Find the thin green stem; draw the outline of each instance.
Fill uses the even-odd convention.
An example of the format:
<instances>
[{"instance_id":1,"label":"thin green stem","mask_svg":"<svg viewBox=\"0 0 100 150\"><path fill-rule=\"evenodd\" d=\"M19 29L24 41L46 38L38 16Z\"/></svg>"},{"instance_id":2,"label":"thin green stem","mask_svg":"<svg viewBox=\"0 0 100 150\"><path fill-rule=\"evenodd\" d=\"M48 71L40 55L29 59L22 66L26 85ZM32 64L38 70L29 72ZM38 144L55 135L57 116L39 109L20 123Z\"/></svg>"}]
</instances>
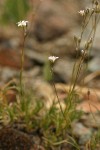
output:
<instances>
[{"instance_id":1,"label":"thin green stem","mask_svg":"<svg viewBox=\"0 0 100 150\"><path fill-rule=\"evenodd\" d=\"M51 67L52 79L52 84L57 98L60 108L61 112L63 116L66 121L67 123L67 121L62 108L59 97L58 96L57 92L53 78L54 76L53 67Z\"/></svg>"},{"instance_id":2,"label":"thin green stem","mask_svg":"<svg viewBox=\"0 0 100 150\"><path fill-rule=\"evenodd\" d=\"M26 36L26 32L24 26L23 28L23 39L21 51L21 64L20 77L20 92L22 96L23 94L23 77L24 63L24 49Z\"/></svg>"}]
</instances>

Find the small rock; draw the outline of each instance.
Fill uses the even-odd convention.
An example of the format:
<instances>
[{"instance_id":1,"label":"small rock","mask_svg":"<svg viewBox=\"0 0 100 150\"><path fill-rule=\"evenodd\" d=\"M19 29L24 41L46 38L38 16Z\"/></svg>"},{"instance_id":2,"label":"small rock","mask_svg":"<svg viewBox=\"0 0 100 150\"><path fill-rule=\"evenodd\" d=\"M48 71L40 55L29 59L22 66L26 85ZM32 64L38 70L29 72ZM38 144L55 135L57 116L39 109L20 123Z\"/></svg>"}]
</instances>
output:
<instances>
[{"instance_id":1,"label":"small rock","mask_svg":"<svg viewBox=\"0 0 100 150\"><path fill-rule=\"evenodd\" d=\"M57 3L56 2L56 5L54 1L49 2L51 1L46 1L42 3L41 2L40 10L39 8L37 19L36 17L35 24L35 28L34 33L38 40L41 41L45 41L53 39L58 37L65 33L67 31L68 33L68 28L65 27L69 25L66 24L66 18L65 20L64 15L61 15L57 12L61 11L59 12L65 11L59 7Z\"/></svg>"},{"instance_id":2,"label":"small rock","mask_svg":"<svg viewBox=\"0 0 100 150\"><path fill-rule=\"evenodd\" d=\"M21 67L21 55L19 51L17 51L10 49L1 49L0 52L0 65L2 66L6 66L7 68L7 66L11 68L18 69L22 68ZM25 56L24 69L30 69L28 68L32 67L32 62L28 59L29 58Z\"/></svg>"},{"instance_id":3,"label":"small rock","mask_svg":"<svg viewBox=\"0 0 100 150\"><path fill-rule=\"evenodd\" d=\"M67 57L66 60L58 60L54 67L54 72L58 75L55 77L57 80L57 76L59 76L61 80L61 81L66 82L70 81L73 67L74 65L74 61L70 61Z\"/></svg>"},{"instance_id":4,"label":"small rock","mask_svg":"<svg viewBox=\"0 0 100 150\"><path fill-rule=\"evenodd\" d=\"M27 49L27 51L25 53L32 61L39 65L43 65L46 59L46 56L38 52L33 50L34 49L31 50Z\"/></svg>"},{"instance_id":5,"label":"small rock","mask_svg":"<svg viewBox=\"0 0 100 150\"><path fill-rule=\"evenodd\" d=\"M98 128L99 130L100 126L100 115L98 114L92 114L90 113L87 117L82 119L84 123L87 127Z\"/></svg>"},{"instance_id":6,"label":"small rock","mask_svg":"<svg viewBox=\"0 0 100 150\"><path fill-rule=\"evenodd\" d=\"M77 19L77 15L75 13L79 10L79 6L80 6L78 1L74 2L73 0L71 1L64 1L47 0L43 0L39 6L38 9L37 14L34 21L34 34L37 39L42 42L50 40L53 40L62 36L63 34L68 33L71 29L71 27L74 27L77 23L76 24L78 17Z\"/></svg>"},{"instance_id":7,"label":"small rock","mask_svg":"<svg viewBox=\"0 0 100 150\"><path fill-rule=\"evenodd\" d=\"M30 138L27 134L25 134L22 132L15 130L17 129L9 128L4 128L0 129L0 149L5 150L30 150L32 146L32 142Z\"/></svg>"},{"instance_id":8,"label":"small rock","mask_svg":"<svg viewBox=\"0 0 100 150\"><path fill-rule=\"evenodd\" d=\"M95 113L99 111L100 111L100 103L98 102L84 101L77 106L77 110L80 110L86 113L92 113L90 112Z\"/></svg>"},{"instance_id":9,"label":"small rock","mask_svg":"<svg viewBox=\"0 0 100 150\"><path fill-rule=\"evenodd\" d=\"M18 75L19 72L15 69L7 67L1 67L0 65L0 86L1 86L6 82L7 82L13 78L17 75Z\"/></svg>"},{"instance_id":10,"label":"small rock","mask_svg":"<svg viewBox=\"0 0 100 150\"><path fill-rule=\"evenodd\" d=\"M93 72L96 71L100 71L100 57L96 57L90 61L88 65L89 70Z\"/></svg>"},{"instance_id":11,"label":"small rock","mask_svg":"<svg viewBox=\"0 0 100 150\"><path fill-rule=\"evenodd\" d=\"M90 128L86 128L82 123L77 123L73 125L73 133L78 139L79 137L79 142L80 144L84 144L91 138L92 134L92 130Z\"/></svg>"}]
</instances>

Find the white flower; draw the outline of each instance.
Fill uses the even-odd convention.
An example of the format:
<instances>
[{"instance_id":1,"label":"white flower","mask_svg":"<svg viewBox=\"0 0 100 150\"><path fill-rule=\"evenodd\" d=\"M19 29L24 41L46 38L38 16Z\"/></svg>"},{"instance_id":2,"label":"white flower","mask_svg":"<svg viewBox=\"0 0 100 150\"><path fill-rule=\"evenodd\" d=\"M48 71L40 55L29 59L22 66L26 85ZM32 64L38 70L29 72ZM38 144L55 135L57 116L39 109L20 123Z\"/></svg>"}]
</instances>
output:
<instances>
[{"instance_id":1,"label":"white flower","mask_svg":"<svg viewBox=\"0 0 100 150\"><path fill-rule=\"evenodd\" d=\"M81 53L84 54L84 50L81 50Z\"/></svg>"},{"instance_id":2,"label":"white flower","mask_svg":"<svg viewBox=\"0 0 100 150\"><path fill-rule=\"evenodd\" d=\"M20 21L16 24L18 24L18 27L26 27L28 23L28 21L22 20L24 21Z\"/></svg>"},{"instance_id":3,"label":"white flower","mask_svg":"<svg viewBox=\"0 0 100 150\"><path fill-rule=\"evenodd\" d=\"M49 56L48 59L53 63L60 57L53 56Z\"/></svg>"},{"instance_id":4,"label":"white flower","mask_svg":"<svg viewBox=\"0 0 100 150\"><path fill-rule=\"evenodd\" d=\"M85 14L85 10L80 10L78 13L82 16L86 15Z\"/></svg>"}]
</instances>

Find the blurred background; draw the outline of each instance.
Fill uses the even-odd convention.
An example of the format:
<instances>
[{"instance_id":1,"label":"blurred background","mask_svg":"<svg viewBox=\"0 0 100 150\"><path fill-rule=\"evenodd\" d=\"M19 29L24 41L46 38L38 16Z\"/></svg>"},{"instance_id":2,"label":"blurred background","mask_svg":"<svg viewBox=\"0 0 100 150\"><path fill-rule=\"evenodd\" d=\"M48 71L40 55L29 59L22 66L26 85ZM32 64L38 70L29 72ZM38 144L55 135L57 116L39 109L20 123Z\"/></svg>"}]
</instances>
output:
<instances>
[{"instance_id":1,"label":"blurred background","mask_svg":"<svg viewBox=\"0 0 100 150\"><path fill-rule=\"evenodd\" d=\"M16 23L21 20L28 20L29 22L28 30L29 30L28 36L26 40L25 47L25 54L24 75L24 79L28 85L34 84L44 84L44 82L51 82L50 68L50 64L48 62L48 56L53 55L58 56L59 60L55 63L54 70L54 78L55 82L60 83L64 83L69 84L70 82L72 71L73 66L76 60L76 54L74 40L74 35L80 36L82 18L77 11L87 8L85 7L91 7L91 0L86 0L82 1L78 0L15 0L17 1L11 0L1 0L0 3L0 86L4 85L5 83L9 81L13 78L18 78L20 69L20 59L21 55L20 55L22 40L22 32L20 27L19 29ZM91 75L85 84L91 87L100 88L100 37L99 35L100 31L100 27L98 23L98 26L94 43L90 56L88 64L87 73L80 75L79 83L80 84L85 74L85 77ZM87 38L88 34L90 30L90 26L88 26L84 35L83 40L83 45ZM87 61L83 63L85 64L87 63Z\"/></svg>"}]
</instances>

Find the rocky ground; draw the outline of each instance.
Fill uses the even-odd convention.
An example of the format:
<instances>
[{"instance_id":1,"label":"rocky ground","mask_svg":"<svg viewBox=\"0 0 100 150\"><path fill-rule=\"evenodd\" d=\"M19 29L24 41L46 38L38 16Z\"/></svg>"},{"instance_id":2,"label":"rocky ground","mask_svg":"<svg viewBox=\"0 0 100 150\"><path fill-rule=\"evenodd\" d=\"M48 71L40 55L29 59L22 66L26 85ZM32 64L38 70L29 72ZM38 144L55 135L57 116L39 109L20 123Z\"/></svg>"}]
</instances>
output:
<instances>
[{"instance_id":1,"label":"rocky ground","mask_svg":"<svg viewBox=\"0 0 100 150\"><path fill-rule=\"evenodd\" d=\"M81 19L78 13L79 9L84 9L85 6L90 6L90 3L85 2L81 2L78 0L64 0L60 1L52 0L44 0L39 3L39 1L34 1L34 5L37 9L32 21L32 10L28 15L27 19L29 19L32 23L30 26L30 31L25 44L25 52L24 75L24 80L27 87L32 87L35 92L36 96L43 99L48 107L52 104L52 100L54 96L54 92L51 85L49 84L48 69L46 69L48 62L48 56L55 55L59 57L59 60L55 63L54 70L54 78L56 85L58 96L63 100L66 96L66 91L68 92L72 71L73 66L76 60L74 40L72 36L80 34L80 29ZM77 106L78 111L82 109L85 112L81 119L73 123L73 133L75 137L79 139L79 143L82 150L85 150L83 145L91 137L92 133L96 133L100 127L100 114L98 113L98 109L100 112L100 50L99 46L100 36L99 34L100 30L99 24L98 26L94 43L88 62L88 67L87 71L83 85L83 74L81 75L79 80L76 89L80 94L81 101ZM7 83L11 80L14 79L18 80L20 68L20 51L22 39L21 30L15 25L9 25L4 27L0 24L0 85L1 89ZM16 128L11 126L12 127L2 128L0 131L0 150L8 150L2 147L9 145L10 150L15 150L14 146L19 150L45 150L42 143L42 136L37 134L33 132L27 133L23 133L23 129ZM7 95L8 97L9 103L13 101L15 94L13 91L8 91ZM88 28L83 38L83 43L86 41L89 30ZM65 144L61 149L64 150L69 150L72 148ZM87 93L88 87L91 93L88 100ZM100 150L100 145L98 145L96 150ZM91 112L95 115L95 121L93 116ZM85 65L87 61L83 63ZM9 142L14 141L11 143ZM4 145L1 144L4 143Z\"/></svg>"}]
</instances>

